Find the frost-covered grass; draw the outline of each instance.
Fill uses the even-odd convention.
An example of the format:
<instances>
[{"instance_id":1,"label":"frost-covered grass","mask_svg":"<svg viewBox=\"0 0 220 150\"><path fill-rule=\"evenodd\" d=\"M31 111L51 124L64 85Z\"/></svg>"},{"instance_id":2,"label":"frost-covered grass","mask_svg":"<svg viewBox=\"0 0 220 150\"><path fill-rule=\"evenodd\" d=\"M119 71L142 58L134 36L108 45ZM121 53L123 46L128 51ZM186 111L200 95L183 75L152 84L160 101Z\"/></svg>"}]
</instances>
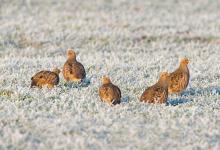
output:
<instances>
[{"instance_id":1,"label":"frost-covered grass","mask_svg":"<svg viewBox=\"0 0 220 150\"><path fill-rule=\"evenodd\" d=\"M0 0L0 7L0 145L0 149L130 149L220 149L220 9L220 2L216 0L200 0L196 1L188 0L152 0L148 1L136 0L99 0L93 1L79 0L69 1L61 0L57 1L47 0ZM66 86L62 76L59 86L51 90L45 89L30 89L30 79L33 74L43 69L52 69L56 67L62 67L66 59L66 49L72 47L78 52L78 60L84 64L87 71L87 76L91 79L91 83L88 87L70 88ZM191 80L188 89L181 95L170 95L168 104L160 105L141 104L138 99L145 88L155 83L161 71L173 71L178 65L178 60L183 57L189 57L190 61ZM108 74L113 82L120 87L123 95L122 104L114 107L110 107L99 100L97 91L100 84L100 76Z\"/></svg>"}]
</instances>

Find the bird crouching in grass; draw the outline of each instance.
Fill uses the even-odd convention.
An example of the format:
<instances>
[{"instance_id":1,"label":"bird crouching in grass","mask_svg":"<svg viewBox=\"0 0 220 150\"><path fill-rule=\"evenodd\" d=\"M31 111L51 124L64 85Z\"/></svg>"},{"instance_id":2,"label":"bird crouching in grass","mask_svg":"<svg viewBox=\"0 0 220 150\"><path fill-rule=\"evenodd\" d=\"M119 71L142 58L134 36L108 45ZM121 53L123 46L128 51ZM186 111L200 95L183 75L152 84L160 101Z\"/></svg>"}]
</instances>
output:
<instances>
[{"instance_id":1,"label":"bird crouching in grass","mask_svg":"<svg viewBox=\"0 0 220 150\"><path fill-rule=\"evenodd\" d=\"M99 89L99 93L100 99L104 102L108 103L109 105L113 105L120 104L121 100L121 92L119 88L111 82L110 78L106 76L105 75L102 79L102 84L100 88Z\"/></svg>"},{"instance_id":2,"label":"bird crouching in grass","mask_svg":"<svg viewBox=\"0 0 220 150\"><path fill-rule=\"evenodd\" d=\"M160 78L157 83L152 86L148 87L143 93L140 98L141 103L142 102L151 103L165 103L167 102L168 94L168 83L169 73L165 72L162 72L160 76Z\"/></svg>"},{"instance_id":3,"label":"bird crouching in grass","mask_svg":"<svg viewBox=\"0 0 220 150\"><path fill-rule=\"evenodd\" d=\"M70 48L67 52L67 57L68 57L66 62L65 63L63 67L63 71L62 72L65 80L71 82L79 83L83 81L82 80L86 77L86 73L84 67L81 63L76 60L76 55L75 51L74 51L71 49Z\"/></svg>"},{"instance_id":4,"label":"bird crouching in grass","mask_svg":"<svg viewBox=\"0 0 220 150\"><path fill-rule=\"evenodd\" d=\"M52 71L41 71L35 74L31 79L31 88L33 87L37 87L41 88L45 86L48 88L53 88L54 86L59 84L59 76L60 70L56 68L57 69L55 69Z\"/></svg>"}]
</instances>

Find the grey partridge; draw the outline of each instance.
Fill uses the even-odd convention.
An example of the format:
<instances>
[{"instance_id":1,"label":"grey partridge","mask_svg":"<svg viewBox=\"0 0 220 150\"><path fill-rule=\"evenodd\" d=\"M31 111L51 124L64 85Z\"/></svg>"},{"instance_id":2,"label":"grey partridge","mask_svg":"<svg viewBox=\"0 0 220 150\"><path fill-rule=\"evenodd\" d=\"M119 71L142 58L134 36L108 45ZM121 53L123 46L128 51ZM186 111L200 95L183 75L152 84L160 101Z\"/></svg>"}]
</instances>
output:
<instances>
[{"instance_id":1,"label":"grey partridge","mask_svg":"<svg viewBox=\"0 0 220 150\"><path fill-rule=\"evenodd\" d=\"M57 86L59 82L59 76L60 70L56 68L57 69L55 69L52 71L41 71L35 74L31 79L31 87L36 87L43 88L41 87L45 86L49 88L53 88L56 84Z\"/></svg>"},{"instance_id":2,"label":"grey partridge","mask_svg":"<svg viewBox=\"0 0 220 150\"><path fill-rule=\"evenodd\" d=\"M107 103L111 105L115 105L120 103L121 101L121 92L119 88L111 82L110 78L105 76L102 79L102 84L100 88L99 89L99 94L100 98L102 101Z\"/></svg>"},{"instance_id":3,"label":"grey partridge","mask_svg":"<svg viewBox=\"0 0 220 150\"><path fill-rule=\"evenodd\" d=\"M81 63L76 60L76 53L71 49L67 51L67 54L68 58L63 67L63 74L64 78L66 81L75 82L80 82L86 77L86 73L84 67Z\"/></svg>"},{"instance_id":4,"label":"grey partridge","mask_svg":"<svg viewBox=\"0 0 220 150\"><path fill-rule=\"evenodd\" d=\"M160 78L158 82L152 86L148 87L143 93L141 96L140 100L141 102L154 103L165 103L167 101L168 95L168 82L169 74L166 72L162 72L160 76Z\"/></svg>"},{"instance_id":5,"label":"grey partridge","mask_svg":"<svg viewBox=\"0 0 220 150\"><path fill-rule=\"evenodd\" d=\"M185 59L182 59L178 68L174 72L170 73L169 80L169 84L168 91L170 94L175 93L179 93L186 89L188 85L190 76L190 74L187 64L188 66L189 60L187 58L183 58Z\"/></svg>"}]
</instances>

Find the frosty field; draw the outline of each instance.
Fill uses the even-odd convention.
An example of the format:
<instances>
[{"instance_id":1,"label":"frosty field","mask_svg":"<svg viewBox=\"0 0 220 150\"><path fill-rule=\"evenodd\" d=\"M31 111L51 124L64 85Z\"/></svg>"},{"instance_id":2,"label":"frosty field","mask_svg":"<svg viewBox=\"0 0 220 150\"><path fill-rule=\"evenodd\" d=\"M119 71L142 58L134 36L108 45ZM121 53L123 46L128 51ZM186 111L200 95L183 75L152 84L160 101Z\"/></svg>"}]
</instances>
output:
<instances>
[{"instance_id":1,"label":"frosty field","mask_svg":"<svg viewBox=\"0 0 220 150\"><path fill-rule=\"evenodd\" d=\"M220 7L220 2L216 0L199 0L195 1L189 0L148 0L96 0L92 1L80 0L67 1L37 0L0 0L0 149L37 149L41 150L48 149L110 149L158 149L196 149L220 149ZM56 67L61 68L66 60L66 52L67 48L73 48L78 54L77 59L86 67L87 77L90 82L89 87L67 87L61 73L59 86L51 90L45 89L30 89L30 79L37 72L44 69L51 70ZM140 103L138 99L145 88L155 83L158 79L160 72L165 71L174 71L178 66L179 60L184 57L188 57L190 61L189 67L191 75L189 87L180 95L170 95L167 104L157 105ZM119 86L122 92L122 103L113 108L101 102L97 92L100 85L100 78L104 75L109 75L114 83Z\"/></svg>"}]
</instances>

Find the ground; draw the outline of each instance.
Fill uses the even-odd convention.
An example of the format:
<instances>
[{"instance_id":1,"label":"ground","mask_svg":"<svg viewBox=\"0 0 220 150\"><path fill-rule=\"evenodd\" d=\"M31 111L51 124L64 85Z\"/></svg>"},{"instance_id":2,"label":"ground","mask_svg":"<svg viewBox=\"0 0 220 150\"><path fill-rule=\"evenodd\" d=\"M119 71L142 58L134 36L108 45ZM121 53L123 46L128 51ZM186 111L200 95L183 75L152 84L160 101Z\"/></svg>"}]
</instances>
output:
<instances>
[{"instance_id":1,"label":"ground","mask_svg":"<svg viewBox=\"0 0 220 150\"><path fill-rule=\"evenodd\" d=\"M147 1L135 0L96 0L92 1L80 0L68 1L62 0L56 1L46 0L0 0L0 149L125 149L220 149L220 14L220 2L216 0L151 0ZM155 83L158 79L160 72L165 71L171 72L178 67L179 60L184 57L188 57L190 61L189 67L191 75L189 87L181 94L170 95L167 104L157 105L140 103L138 99L145 88ZM51 90L45 89L30 89L30 79L37 72L41 70L51 70L56 67L62 68L66 58L66 52L67 48L73 48L77 53L77 59L86 67L88 86L77 86L71 87L65 83L61 73L59 86ZM100 101L97 90L100 85L100 78L104 75L109 75L114 84L118 85L122 92L122 104L112 107Z\"/></svg>"}]
</instances>

